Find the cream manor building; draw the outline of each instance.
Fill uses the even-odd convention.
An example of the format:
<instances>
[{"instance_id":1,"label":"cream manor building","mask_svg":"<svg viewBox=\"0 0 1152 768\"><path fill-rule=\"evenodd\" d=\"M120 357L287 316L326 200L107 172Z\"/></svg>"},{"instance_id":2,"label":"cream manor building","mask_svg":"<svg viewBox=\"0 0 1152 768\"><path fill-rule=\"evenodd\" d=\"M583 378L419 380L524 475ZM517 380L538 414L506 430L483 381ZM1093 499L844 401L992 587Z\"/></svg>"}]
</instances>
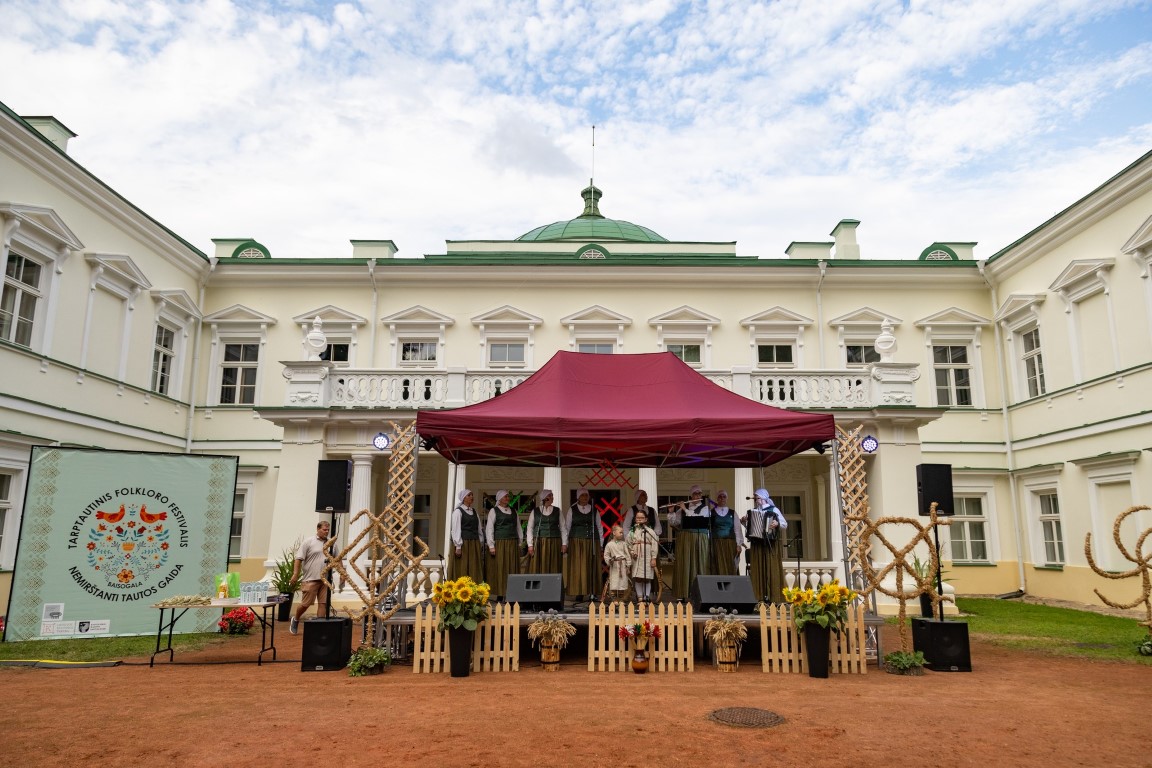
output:
<instances>
[{"instance_id":1,"label":"cream manor building","mask_svg":"<svg viewBox=\"0 0 1152 768\"><path fill-rule=\"evenodd\" d=\"M373 438L428 408L452 408L484 400L515 386L559 350L606 354L670 351L714 382L761 403L830 412L845 429L861 425L880 445L867 459L873 514L916 516L916 465L933 462L953 466L955 521L942 535L949 581L958 593L1026 593L1094 603L1093 587L1127 599L1138 587L1105 582L1086 567L1084 536L1091 532L1096 561L1116 571L1127 566L1110 540L1114 517L1127 506L1149 501L1152 480L1152 153L987 259L974 259L974 243L931 242L921 252L862 259L855 220L836 223L829 242L792 242L782 258L739 255L734 242L671 241L646 228L600 215L600 190L590 185L575 216L510 239L448 241L444 253L404 258L389 240L352 241L349 252L308 259L279 259L254 239L220 239L205 253L119 195L67 155L72 132L52 117L20 117L0 104L0 269L0 600L10 591L31 445L58 444L145 451L238 455L230 567L252 580L315 524L316 463L324 458L352 460L352 509L386 503L389 451L375 448ZM580 484L629 504L636 486L661 503L684 497L695 482L713 495L725 488L740 509L756 487L767 486L791 521L789 555L805 580L843 572L830 452L809 451L763 470L613 470L453 467L432 451L420 455L414 526L437 558L447 550L446 516L457 488L530 494L551 487L562 504ZM305 341L318 317L325 340L324 362L306 362ZM895 340L895 356L881 360L875 342L887 323ZM1146 513L1124 532L1129 547L1152 520Z\"/></svg>"}]
</instances>

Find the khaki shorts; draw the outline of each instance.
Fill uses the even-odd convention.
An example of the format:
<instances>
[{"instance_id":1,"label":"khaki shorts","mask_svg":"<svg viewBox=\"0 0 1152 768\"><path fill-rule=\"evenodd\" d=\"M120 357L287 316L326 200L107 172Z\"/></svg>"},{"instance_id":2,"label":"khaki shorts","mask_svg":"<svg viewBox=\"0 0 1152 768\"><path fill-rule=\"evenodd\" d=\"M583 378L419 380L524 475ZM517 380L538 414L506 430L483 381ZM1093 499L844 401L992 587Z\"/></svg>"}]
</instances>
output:
<instances>
[{"instance_id":1,"label":"khaki shorts","mask_svg":"<svg viewBox=\"0 0 1152 768\"><path fill-rule=\"evenodd\" d=\"M319 598L322 602L326 599L328 591L327 586L323 580L316 580L304 582L301 587L301 604L302 608L307 609Z\"/></svg>"}]
</instances>

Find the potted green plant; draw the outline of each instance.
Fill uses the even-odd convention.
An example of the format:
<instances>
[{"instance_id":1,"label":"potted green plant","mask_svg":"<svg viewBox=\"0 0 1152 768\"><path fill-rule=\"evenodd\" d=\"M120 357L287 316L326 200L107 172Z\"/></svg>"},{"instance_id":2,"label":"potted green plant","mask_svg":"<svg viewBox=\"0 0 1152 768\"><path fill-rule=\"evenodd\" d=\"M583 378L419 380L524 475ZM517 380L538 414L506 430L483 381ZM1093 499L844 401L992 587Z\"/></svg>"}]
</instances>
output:
<instances>
[{"instance_id":1,"label":"potted green plant","mask_svg":"<svg viewBox=\"0 0 1152 768\"><path fill-rule=\"evenodd\" d=\"M918 676L923 674L923 668L925 661L923 653L919 651L908 652L901 650L897 650L884 655L884 666L886 671L891 674Z\"/></svg>"},{"instance_id":2,"label":"potted green plant","mask_svg":"<svg viewBox=\"0 0 1152 768\"><path fill-rule=\"evenodd\" d=\"M380 674L384 672L391 663L390 651L386 648L381 648L369 645L363 645L351 654L347 666L350 676L354 677Z\"/></svg>"},{"instance_id":3,"label":"potted green plant","mask_svg":"<svg viewBox=\"0 0 1152 768\"><path fill-rule=\"evenodd\" d=\"M818 589L791 587L783 589L784 600L791 605L795 627L804 635L804 645L809 677L828 678L830 658L830 632L840 633L848 619L848 607L859 595L834 579Z\"/></svg>"},{"instance_id":4,"label":"potted green plant","mask_svg":"<svg viewBox=\"0 0 1152 768\"><path fill-rule=\"evenodd\" d=\"M566 646L569 639L576 631L576 627L554 609L550 609L546 612L540 612L527 629L527 634L533 645L540 641L542 667L546 671L559 671L560 651Z\"/></svg>"},{"instance_id":5,"label":"potted green plant","mask_svg":"<svg viewBox=\"0 0 1152 768\"><path fill-rule=\"evenodd\" d=\"M299 539L289 548L284 550L281 557L277 558L273 567L271 582L273 587L282 597L282 601L278 607L278 621L290 621L294 596L299 587L298 581L293 581L293 576L295 557L301 543Z\"/></svg>"},{"instance_id":6,"label":"potted green plant","mask_svg":"<svg viewBox=\"0 0 1152 768\"><path fill-rule=\"evenodd\" d=\"M926 581L932 584L935 590L936 574L931 571L931 559L923 561L914 553L913 558L912 569L920 582ZM933 618L934 612L930 593L919 594L919 601L921 609L921 616L925 618ZM945 571L941 570L940 575L942 580Z\"/></svg>"},{"instance_id":7,"label":"potted green plant","mask_svg":"<svg viewBox=\"0 0 1152 768\"><path fill-rule=\"evenodd\" d=\"M723 608L712 608L708 610L712 616L704 624L704 635L713 646L717 665L721 672L731 672L736 671L741 644L747 639L747 628L743 621L737 618L736 611L729 612Z\"/></svg>"}]
</instances>

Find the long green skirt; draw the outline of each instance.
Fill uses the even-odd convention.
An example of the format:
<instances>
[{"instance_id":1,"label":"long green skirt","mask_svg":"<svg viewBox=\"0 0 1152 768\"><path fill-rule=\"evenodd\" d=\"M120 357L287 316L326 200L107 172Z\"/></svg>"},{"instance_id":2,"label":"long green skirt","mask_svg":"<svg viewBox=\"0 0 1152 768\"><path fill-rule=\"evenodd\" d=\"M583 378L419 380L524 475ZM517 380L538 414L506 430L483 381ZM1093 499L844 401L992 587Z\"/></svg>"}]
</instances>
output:
<instances>
[{"instance_id":1,"label":"long green skirt","mask_svg":"<svg viewBox=\"0 0 1152 768\"><path fill-rule=\"evenodd\" d=\"M603 580L598 542L592 539L570 539L567 556L563 567L565 590L566 594L574 598L600 594Z\"/></svg>"},{"instance_id":2,"label":"long green skirt","mask_svg":"<svg viewBox=\"0 0 1152 768\"><path fill-rule=\"evenodd\" d=\"M688 600L692 583L697 575L710 575L711 548L709 531L704 530L682 529L676 534L675 558L673 578L673 598Z\"/></svg>"},{"instance_id":3,"label":"long green skirt","mask_svg":"<svg viewBox=\"0 0 1152 768\"><path fill-rule=\"evenodd\" d=\"M496 540L495 545L496 552L494 556L490 555L486 566L490 588L490 595L496 597L502 597L506 595L508 575L520 573L520 545L517 539L510 540Z\"/></svg>"},{"instance_id":4,"label":"long green skirt","mask_svg":"<svg viewBox=\"0 0 1152 768\"><path fill-rule=\"evenodd\" d=\"M449 578L454 580L463 576L468 576L478 583L483 582L485 570L484 564L488 554L487 550L479 540L466 540L462 542L460 558L455 556L455 547L451 551L449 562Z\"/></svg>"},{"instance_id":5,"label":"long green skirt","mask_svg":"<svg viewBox=\"0 0 1152 768\"><path fill-rule=\"evenodd\" d=\"M737 554L736 541L734 537L723 538L715 536L712 540L712 574L720 576L734 576L738 573L735 561Z\"/></svg>"},{"instance_id":6,"label":"long green skirt","mask_svg":"<svg viewBox=\"0 0 1152 768\"><path fill-rule=\"evenodd\" d=\"M785 585L781 549L778 542L770 546L758 539L751 539L750 560L750 573L754 596L758 599L771 603L779 603L783 601L782 592Z\"/></svg>"},{"instance_id":7,"label":"long green skirt","mask_svg":"<svg viewBox=\"0 0 1152 768\"><path fill-rule=\"evenodd\" d=\"M561 551L561 540L557 538L536 538L534 542L534 552L530 562L530 573L562 573L563 567L563 555Z\"/></svg>"}]
</instances>

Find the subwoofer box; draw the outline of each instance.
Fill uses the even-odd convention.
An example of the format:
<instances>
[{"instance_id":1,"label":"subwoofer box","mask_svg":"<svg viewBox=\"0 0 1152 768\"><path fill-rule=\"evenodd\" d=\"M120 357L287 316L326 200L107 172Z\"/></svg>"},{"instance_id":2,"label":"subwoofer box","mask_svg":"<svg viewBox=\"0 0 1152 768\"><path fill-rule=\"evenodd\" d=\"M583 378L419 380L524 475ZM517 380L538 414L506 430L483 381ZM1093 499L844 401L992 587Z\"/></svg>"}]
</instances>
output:
<instances>
[{"instance_id":1,"label":"subwoofer box","mask_svg":"<svg viewBox=\"0 0 1152 768\"><path fill-rule=\"evenodd\" d=\"M333 618L311 618L300 623L303 628L301 671L335 671L345 667L351 654L352 623L350 617Z\"/></svg>"}]
</instances>

